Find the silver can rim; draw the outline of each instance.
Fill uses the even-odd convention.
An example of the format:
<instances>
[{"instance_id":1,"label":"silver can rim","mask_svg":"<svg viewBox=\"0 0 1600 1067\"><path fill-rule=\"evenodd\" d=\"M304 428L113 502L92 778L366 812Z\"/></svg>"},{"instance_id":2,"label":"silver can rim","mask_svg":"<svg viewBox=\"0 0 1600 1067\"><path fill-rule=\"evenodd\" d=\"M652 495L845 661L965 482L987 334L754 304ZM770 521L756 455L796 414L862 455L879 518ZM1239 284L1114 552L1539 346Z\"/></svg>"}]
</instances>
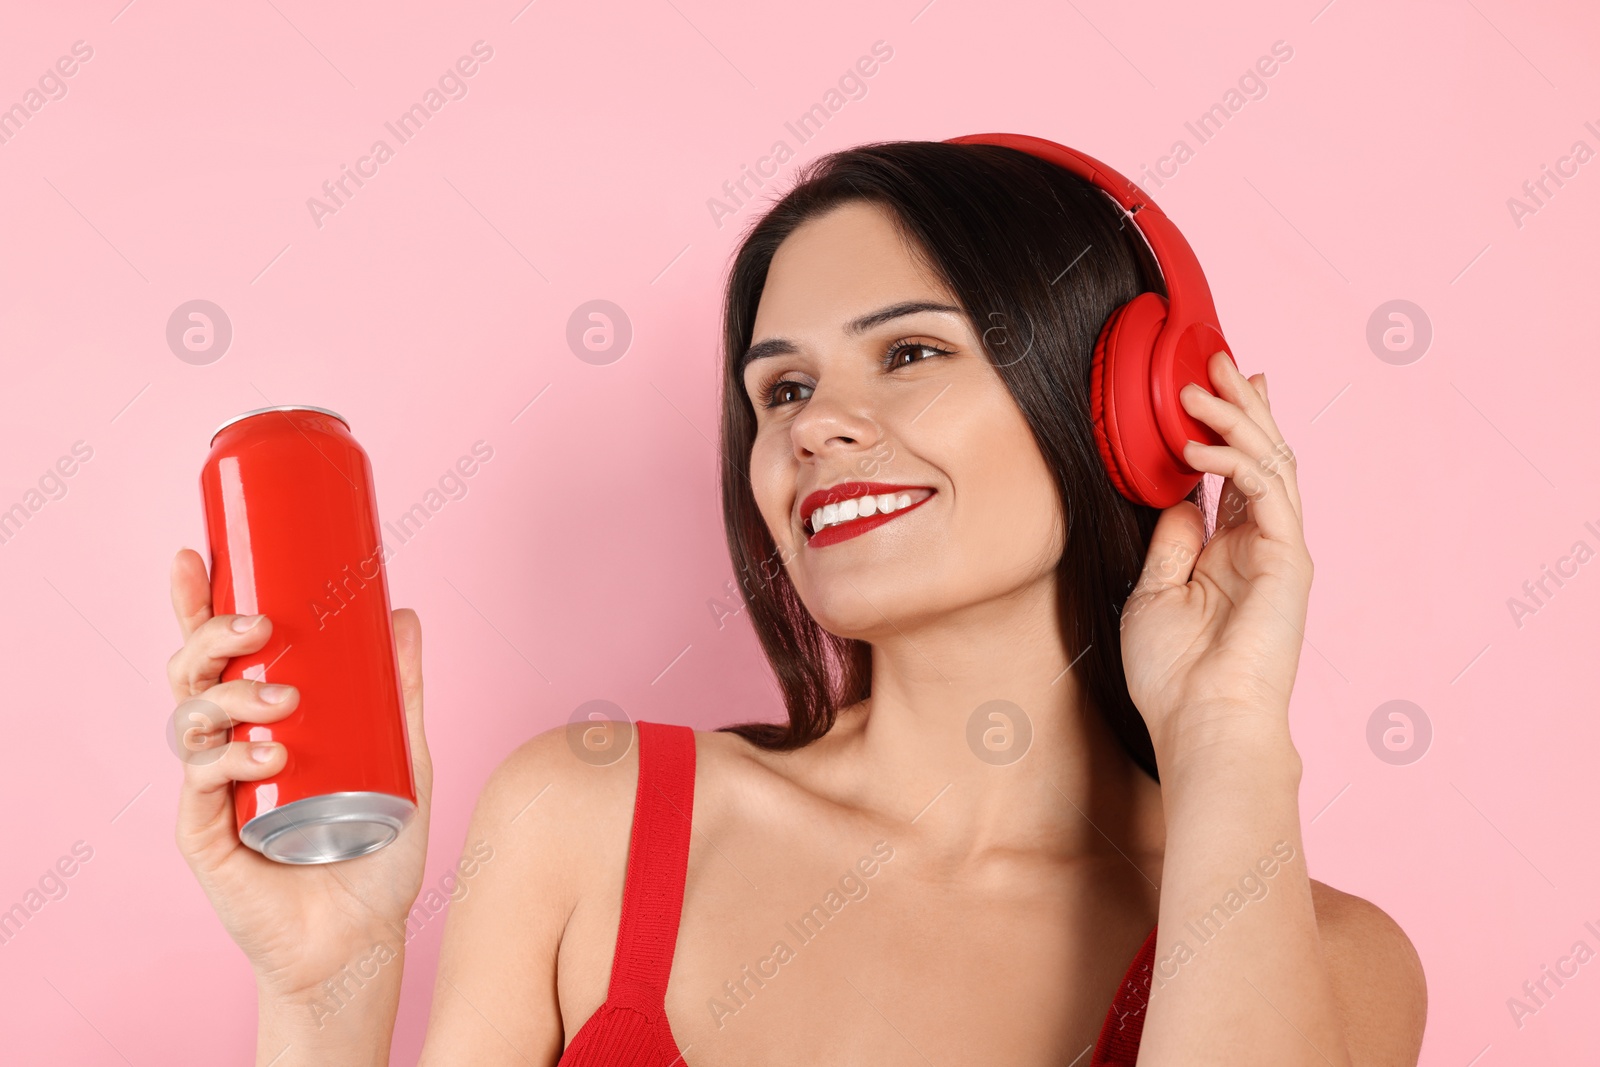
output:
<instances>
[{"instance_id":1,"label":"silver can rim","mask_svg":"<svg viewBox=\"0 0 1600 1067\"><path fill-rule=\"evenodd\" d=\"M344 791L310 796L259 814L247 822L238 832L242 843L276 862L299 865L339 862L375 852L394 842L416 813L417 805L406 797L374 791ZM291 832L304 827L327 826L334 824L352 824L387 831L381 838L375 837L360 848L313 854L296 853L277 844Z\"/></svg>"},{"instance_id":2,"label":"silver can rim","mask_svg":"<svg viewBox=\"0 0 1600 1067\"><path fill-rule=\"evenodd\" d=\"M305 410L318 412L336 418L349 429L349 421L339 413L325 407L303 404L292 404L264 407L243 412L226 420L215 429L208 444L214 442L216 436L225 428L244 419L258 415L272 412Z\"/></svg>"}]
</instances>

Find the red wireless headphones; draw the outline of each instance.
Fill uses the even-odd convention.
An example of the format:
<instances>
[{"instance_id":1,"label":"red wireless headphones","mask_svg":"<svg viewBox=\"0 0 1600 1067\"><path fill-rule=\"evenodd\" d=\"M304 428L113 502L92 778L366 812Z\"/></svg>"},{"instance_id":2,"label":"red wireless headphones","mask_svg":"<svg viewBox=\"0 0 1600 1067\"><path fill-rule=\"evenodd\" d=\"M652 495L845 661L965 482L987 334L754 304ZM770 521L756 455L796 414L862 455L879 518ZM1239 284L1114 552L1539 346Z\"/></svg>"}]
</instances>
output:
<instances>
[{"instance_id":1,"label":"red wireless headphones","mask_svg":"<svg viewBox=\"0 0 1600 1067\"><path fill-rule=\"evenodd\" d=\"M1222 445L1222 437L1183 410L1177 392L1191 380L1212 393L1206 368L1210 356L1220 349L1234 359L1221 331L1210 290L1193 250L1172 222L1138 186L1105 164L1055 142L1027 135L995 133L953 137L945 143L995 145L1016 149L1056 164L1089 181L1109 195L1128 213L1155 255L1169 296L1146 292L1114 310L1102 327L1094 350L1090 391L1095 438L1110 479L1123 496L1136 503L1165 508L1183 499L1203 477L1181 458L1186 440Z\"/></svg>"}]
</instances>

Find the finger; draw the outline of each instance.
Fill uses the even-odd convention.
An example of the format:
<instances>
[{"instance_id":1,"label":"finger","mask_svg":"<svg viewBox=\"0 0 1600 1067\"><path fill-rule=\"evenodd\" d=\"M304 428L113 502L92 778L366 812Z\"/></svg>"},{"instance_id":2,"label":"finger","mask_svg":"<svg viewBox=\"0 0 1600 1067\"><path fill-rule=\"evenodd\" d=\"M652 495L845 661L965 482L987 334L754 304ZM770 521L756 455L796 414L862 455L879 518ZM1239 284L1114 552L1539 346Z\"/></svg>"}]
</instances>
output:
<instances>
[{"instance_id":1,"label":"finger","mask_svg":"<svg viewBox=\"0 0 1600 1067\"><path fill-rule=\"evenodd\" d=\"M432 764L425 734L423 710L423 682L421 656L421 629L419 617L413 609L403 608L392 611L392 617L413 768L420 807L426 808L431 800L432 780Z\"/></svg>"},{"instance_id":2,"label":"finger","mask_svg":"<svg viewBox=\"0 0 1600 1067\"><path fill-rule=\"evenodd\" d=\"M174 558L170 574L172 606L179 623L182 639L186 642L196 628L211 617L211 592L204 562L195 550L182 547Z\"/></svg>"},{"instance_id":3,"label":"finger","mask_svg":"<svg viewBox=\"0 0 1600 1067\"><path fill-rule=\"evenodd\" d=\"M263 616L222 615L208 618L194 630L168 662L168 676L174 699L181 701L198 695L216 685L222 672L232 658L260 650L270 638L272 630L271 620ZM256 620L241 632L234 625L247 623L251 619Z\"/></svg>"},{"instance_id":4,"label":"finger","mask_svg":"<svg viewBox=\"0 0 1600 1067\"><path fill-rule=\"evenodd\" d=\"M237 724L264 724L280 721L298 708L299 692L296 687L278 683L268 684L246 679L238 679L209 687L203 695L185 700L176 707L171 718L174 751L184 760L215 759L220 754L216 750L229 741L231 728Z\"/></svg>"},{"instance_id":5,"label":"finger","mask_svg":"<svg viewBox=\"0 0 1600 1067\"><path fill-rule=\"evenodd\" d=\"M1248 517L1248 496L1230 479L1224 479L1219 499L1215 527L1218 532L1243 523ZM1268 406L1263 427L1271 438L1282 442L1282 436L1270 414L1270 403L1267 399L1267 384L1265 373L1258 373L1245 379ZM1286 484L1297 512L1301 514L1296 483L1291 480ZM1279 451L1288 450L1285 443Z\"/></svg>"},{"instance_id":6,"label":"finger","mask_svg":"<svg viewBox=\"0 0 1600 1067\"><path fill-rule=\"evenodd\" d=\"M1297 456L1286 441L1271 412L1266 376L1263 371L1246 379L1257 391L1261 399L1262 406L1253 416L1275 443L1275 450L1269 469L1276 469L1284 478L1291 501L1297 514L1303 519L1303 509L1298 483L1298 469Z\"/></svg>"},{"instance_id":7,"label":"finger","mask_svg":"<svg viewBox=\"0 0 1600 1067\"><path fill-rule=\"evenodd\" d=\"M1162 511L1156 523L1139 581L1134 590L1135 595L1158 593L1169 588L1182 587L1188 583L1204 542L1204 517L1199 508L1185 499Z\"/></svg>"},{"instance_id":8,"label":"finger","mask_svg":"<svg viewBox=\"0 0 1600 1067\"><path fill-rule=\"evenodd\" d=\"M1287 545L1303 547L1303 532L1299 516L1291 505L1283 478L1265 470L1247 453L1232 445L1212 445L1189 441L1185 446L1183 458L1193 469L1219 475L1233 482L1237 491L1243 492L1247 500L1244 510L1265 536Z\"/></svg>"},{"instance_id":9,"label":"finger","mask_svg":"<svg viewBox=\"0 0 1600 1067\"><path fill-rule=\"evenodd\" d=\"M1249 417L1241 407L1226 397L1213 395L1197 384L1191 382L1179 391L1180 402L1191 415L1217 432L1229 446L1237 447L1253 457L1262 473L1276 477L1283 482L1287 499L1297 519L1300 515L1298 496L1294 483L1292 453L1285 442L1270 438L1266 429ZM1259 401L1260 397L1252 385L1241 377L1238 390L1230 387L1227 391L1240 395L1247 393ZM1254 491L1246 488L1247 495L1254 496Z\"/></svg>"},{"instance_id":10,"label":"finger","mask_svg":"<svg viewBox=\"0 0 1600 1067\"><path fill-rule=\"evenodd\" d=\"M1220 351L1213 355L1209 371L1218 396L1236 405L1250 421L1261 428L1267 440L1267 450L1258 452L1256 458L1267 470L1280 472L1285 480L1291 502L1297 515L1303 515L1298 487L1296 458L1275 421L1266 396L1265 374L1259 373L1246 379L1227 354Z\"/></svg>"},{"instance_id":11,"label":"finger","mask_svg":"<svg viewBox=\"0 0 1600 1067\"><path fill-rule=\"evenodd\" d=\"M1227 354L1220 351L1212 355L1208 370L1215 392L1220 396L1236 404L1254 421L1263 427L1274 441L1282 438L1270 410L1270 403L1267 398L1264 373L1258 373L1247 378Z\"/></svg>"},{"instance_id":12,"label":"finger","mask_svg":"<svg viewBox=\"0 0 1600 1067\"><path fill-rule=\"evenodd\" d=\"M1253 387L1260 400L1259 407L1252 403L1247 408L1254 419L1265 428L1270 437L1275 440L1282 440L1284 436L1279 429L1271 410L1265 373L1258 373L1245 380Z\"/></svg>"},{"instance_id":13,"label":"finger","mask_svg":"<svg viewBox=\"0 0 1600 1067\"><path fill-rule=\"evenodd\" d=\"M232 793L232 782L262 780L280 772L286 764L287 752L282 743L237 741L228 744L221 757L210 762L187 762L179 799L176 838L181 852L192 865L207 869L213 868L233 850L244 847L238 840ZM256 757L261 752L267 757L264 761Z\"/></svg>"}]
</instances>

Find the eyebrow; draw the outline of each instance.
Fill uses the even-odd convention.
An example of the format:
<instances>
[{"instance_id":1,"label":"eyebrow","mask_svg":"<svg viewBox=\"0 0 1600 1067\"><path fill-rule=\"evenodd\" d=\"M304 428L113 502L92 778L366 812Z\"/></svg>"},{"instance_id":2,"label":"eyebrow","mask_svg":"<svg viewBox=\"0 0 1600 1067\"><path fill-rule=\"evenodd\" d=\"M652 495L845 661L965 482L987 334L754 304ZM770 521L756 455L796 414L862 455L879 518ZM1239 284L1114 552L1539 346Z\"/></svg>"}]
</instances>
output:
<instances>
[{"instance_id":1,"label":"eyebrow","mask_svg":"<svg viewBox=\"0 0 1600 1067\"><path fill-rule=\"evenodd\" d=\"M899 302L861 316L847 323L845 329L848 334L858 335L894 319L923 312L961 313L962 308L935 301L921 300ZM765 340L750 347L740 361L739 370L741 376L749 365L756 360L773 356L792 354L799 350L793 342L785 338L778 337Z\"/></svg>"}]
</instances>

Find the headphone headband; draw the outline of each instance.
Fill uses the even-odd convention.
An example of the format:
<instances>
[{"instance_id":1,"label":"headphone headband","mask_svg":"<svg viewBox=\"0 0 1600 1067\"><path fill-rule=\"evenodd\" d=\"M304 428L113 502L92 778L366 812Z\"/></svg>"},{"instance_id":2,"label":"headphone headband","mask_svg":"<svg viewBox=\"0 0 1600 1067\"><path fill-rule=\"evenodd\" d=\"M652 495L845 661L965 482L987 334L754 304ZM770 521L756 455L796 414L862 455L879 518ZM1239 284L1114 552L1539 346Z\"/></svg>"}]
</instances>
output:
<instances>
[{"instance_id":1,"label":"headphone headband","mask_svg":"<svg viewBox=\"0 0 1600 1067\"><path fill-rule=\"evenodd\" d=\"M1092 183L1122 207L1154 254L1168 293L1165 298L1147 291L1115 310L1102 326L1091 368L1090 401L1097 442L1111 479L1124 496L1137 503L1166 508L1184 497L1202 477L1181 458L1186 440L1222 444L1222 438L1184 410L1177 393L1191 381L1210 391L1209 360L1219 350L1233 356L1222 334L1210 288L1192 248L1175 225L1141 188L1107 165L1080 152L1040 137L992 132L951 138L944 143L993 145L1018 150L1057 165Z\"/></svg>"},{"instance_id":2,"label":"headphone headband","mask_svg":"<svg viewBox=\"0 0 1600 1067\"><path fill-rule=\"evenodd\" d=\"M1194 251L1175 225L1140 187L1106 164L1087 155L1047 139L1022 134L990 133L951 137L945 143L964 144L989 144L1016 149L1056 164L1084 178L1112 197L1128 214L1156 257L1168 292L1170 326L1185 327L1194 322L1210 326L1217 335L1218 348L1223 346L1212 294Z\"/></svg>"}]
</instances>

